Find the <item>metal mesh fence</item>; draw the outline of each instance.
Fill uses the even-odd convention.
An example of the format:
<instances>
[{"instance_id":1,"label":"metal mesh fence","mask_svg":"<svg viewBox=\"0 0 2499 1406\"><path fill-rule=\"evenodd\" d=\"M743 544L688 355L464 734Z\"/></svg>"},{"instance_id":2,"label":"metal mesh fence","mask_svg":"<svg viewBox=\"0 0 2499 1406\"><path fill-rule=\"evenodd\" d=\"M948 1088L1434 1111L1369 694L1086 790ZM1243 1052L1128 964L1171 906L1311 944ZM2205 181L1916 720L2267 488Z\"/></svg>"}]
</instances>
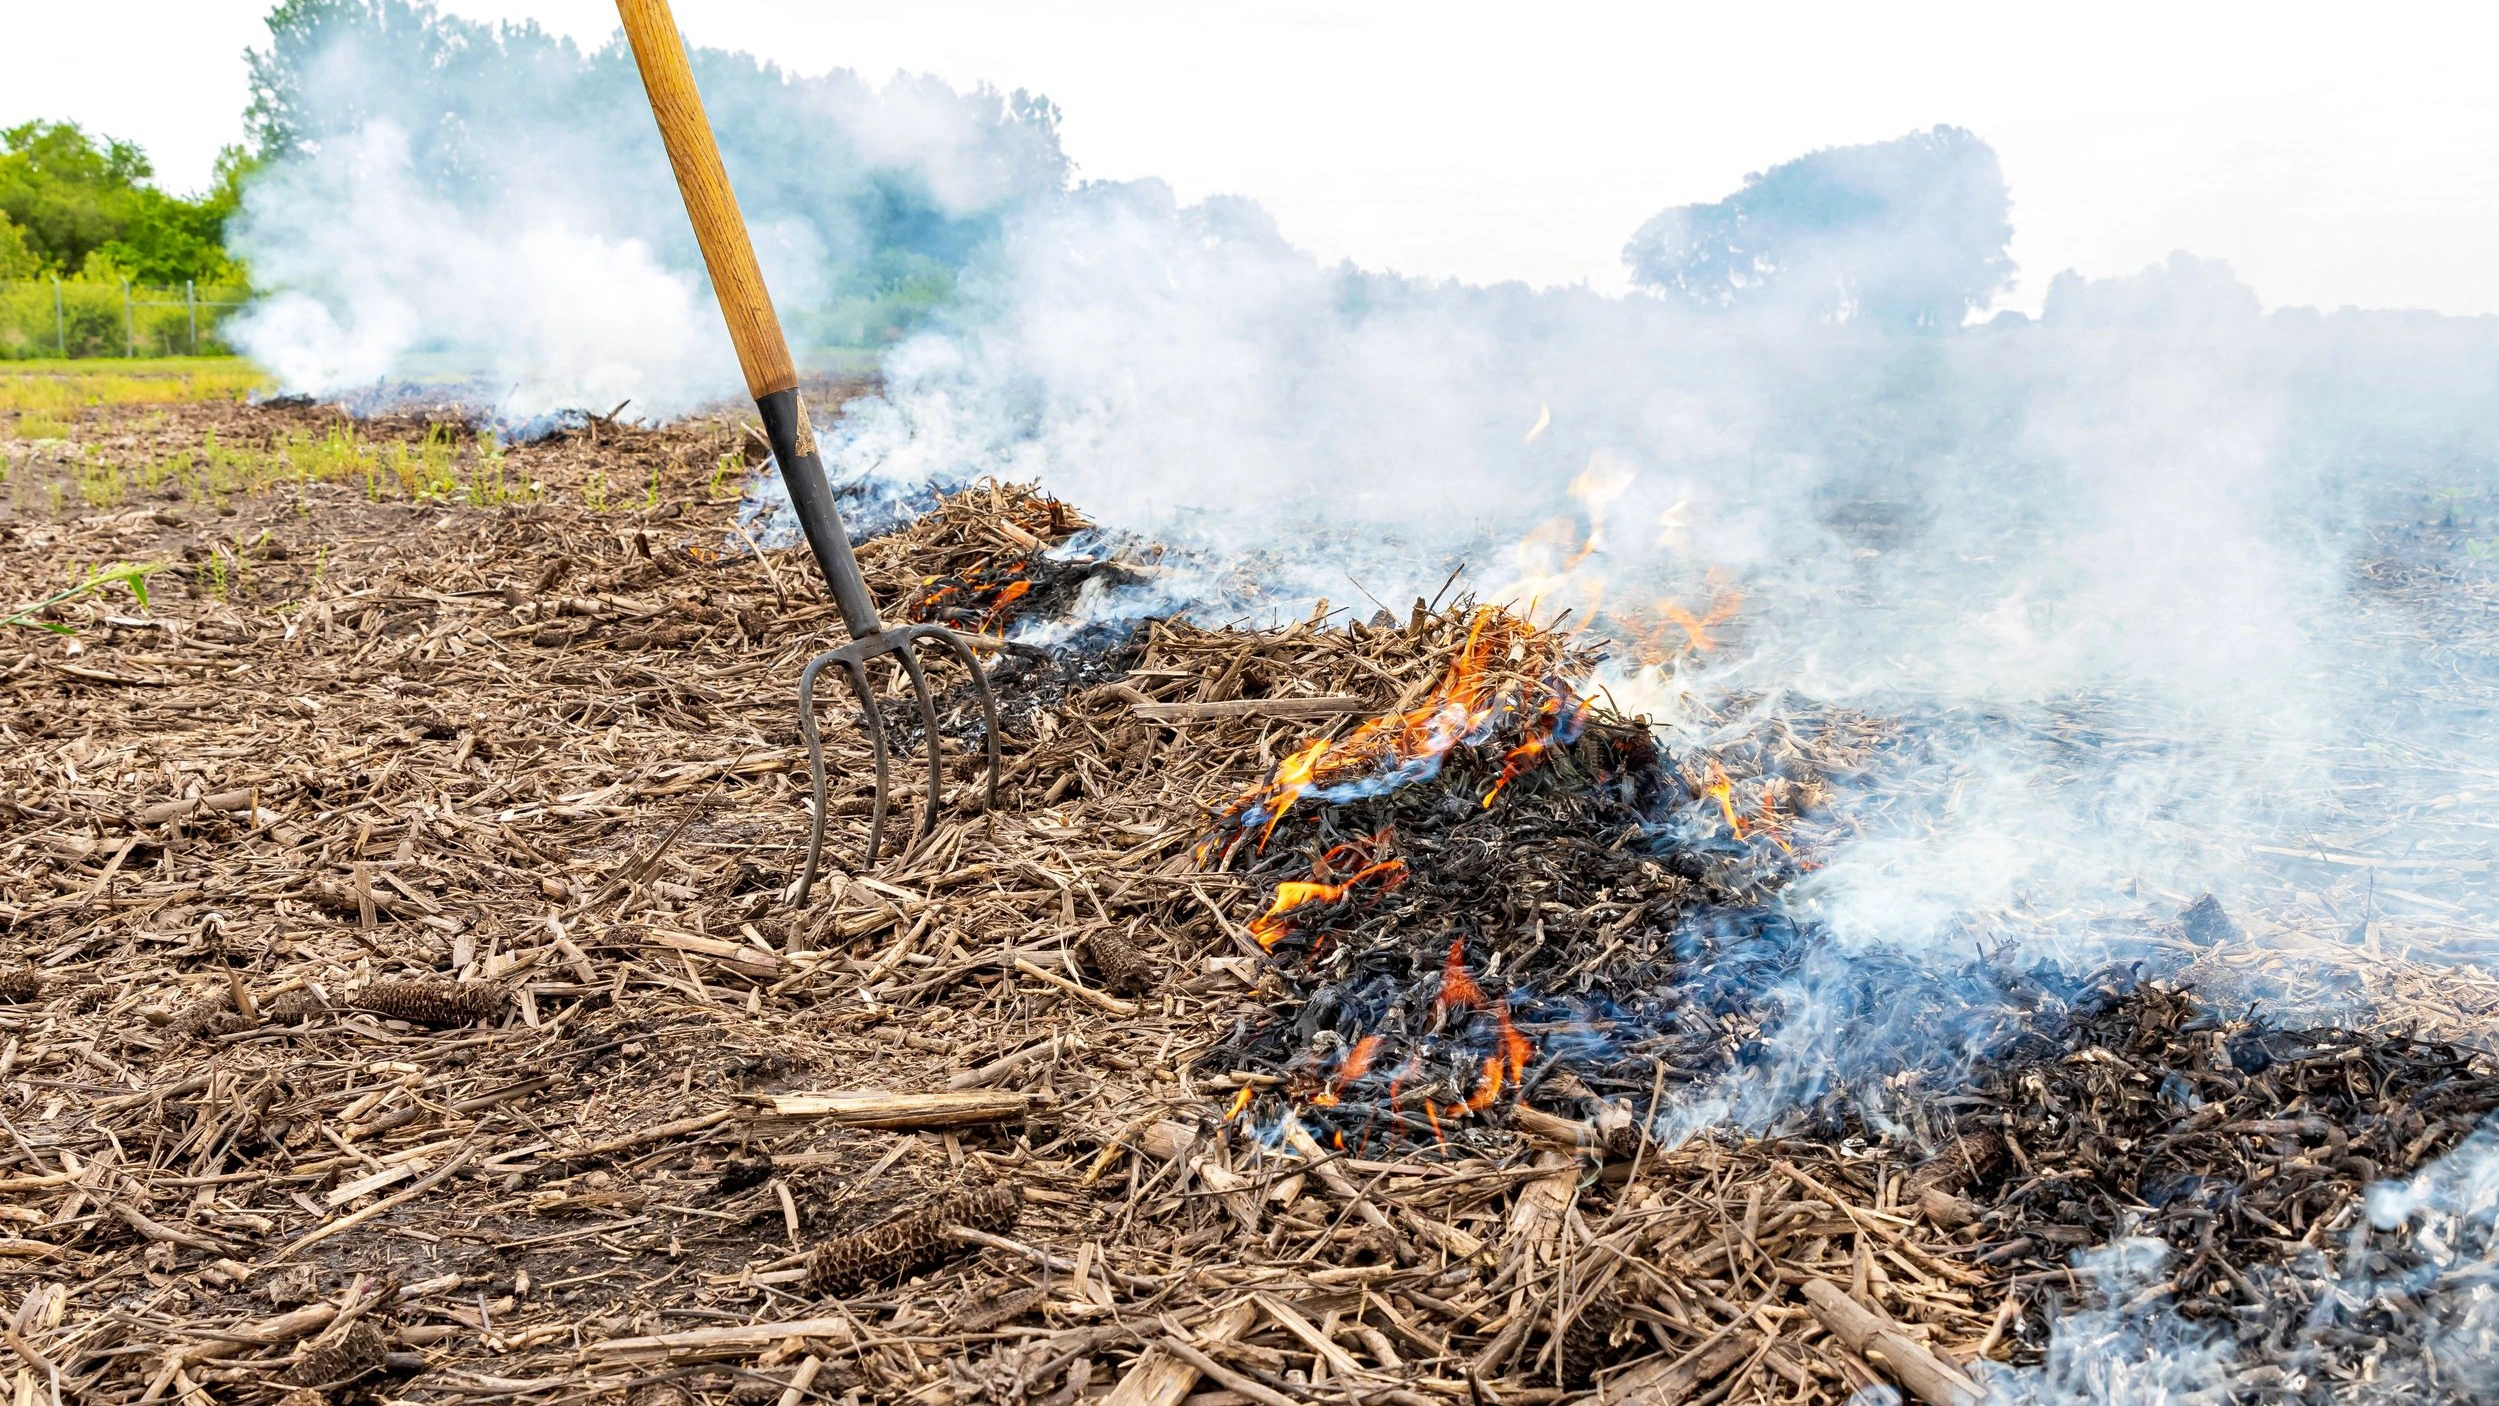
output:
<instances>
[{"instance_id":1,"label":"metal mesh fence","mask_svg":"<svg viewBox=\"0 0 2499 1406\"><path fill-rule=\"evenodd\" d=\"M0 359L67 357L140 357L225 354L232 349L218 336L225 319L249 300L243 288L227 285L139 285L59 278L0 281Z\"/></svg>"}]
</instances>

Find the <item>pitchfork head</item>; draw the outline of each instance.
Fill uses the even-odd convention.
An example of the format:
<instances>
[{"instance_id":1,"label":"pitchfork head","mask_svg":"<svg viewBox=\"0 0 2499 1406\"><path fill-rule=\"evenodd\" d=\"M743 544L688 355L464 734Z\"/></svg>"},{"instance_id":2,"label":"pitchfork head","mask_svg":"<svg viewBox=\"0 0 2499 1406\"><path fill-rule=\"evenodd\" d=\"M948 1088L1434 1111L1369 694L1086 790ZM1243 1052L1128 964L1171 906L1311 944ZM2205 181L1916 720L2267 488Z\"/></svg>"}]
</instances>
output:
<instances>
[{"instance_id":1,"label":"pitchfork head","mask_svg":"<svg viewBox=\"0 0 2499 1406\"><path fill-rule=\"evenodd\" d=\"M868 663L881 656L891 656L907 681L916 703L928 761L928 785L925 807L905 851L907 856L936 825L943 791L943 762L936 704L916 650L921 639L941 641L965 667L982 709L987 767L985 806L995 807L1001 773L997 707L993 689L965 637L934 623L887 627L815 656L803 667L799 689L802 736L809 761L812 796L811 832L804 868L794 899L803 906L818 872L829 807L828 786L815 705L815 678L826 666L840 663L860 704L870 742L874 774L874 792L866 864L871 868L881 856L883 832L891 798L890 754L883 713L870 678Z\"/></svg>"},{"instance_id":2,"label":"pitchfork head","mask_svg":"<svg viewBox=\"0 0 2499 1406\"><path fill-rule=\"evenodd\" d=\"M801 732L809 762L812 797L811 833L804 868L792 899L803 906L820 866L829 805L828 784L815 707L815 682L827 665L840 664L861 705L875 769L873 807L865 868L881 858L885 820L892 802L890 755L885 723L868 665L889 655L904 676L916 703L928 758L928 789L924 812L905 851L909 853L934 826L942 801L944 772L937 707L917 651L922 640L940 641L966 669L982 710L988 768L986 804L995 807L1001 772L997 706L994 691L966 636L934 623L887 625L879 615L837 509L802 404L794 388L759 396L757 404L794 510L852 640L814 657L803 668L799 692Z\"/></svg>"}]
</instances>

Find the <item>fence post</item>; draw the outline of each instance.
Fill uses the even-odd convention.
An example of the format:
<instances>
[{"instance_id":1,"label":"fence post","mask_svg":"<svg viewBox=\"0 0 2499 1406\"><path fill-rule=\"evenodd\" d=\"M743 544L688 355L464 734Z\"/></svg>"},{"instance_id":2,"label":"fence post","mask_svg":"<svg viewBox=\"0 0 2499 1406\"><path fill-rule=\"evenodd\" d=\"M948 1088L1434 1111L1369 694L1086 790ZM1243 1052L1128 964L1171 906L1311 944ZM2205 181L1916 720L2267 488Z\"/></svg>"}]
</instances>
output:
<instances>
[{"instance_id":1,"label":"fence post","mask_svg":"<svg viewBox=\"0 0 2499 1406\"><path fill-rule=\"evenodd\" d=\"M196 356L198 335L197 326L197 307L195 285L195 280L186 278L186 307L189 323L189 354Z\"/></svg>"},{"instance_id":2,"label":"fence post","mask_svg":"<svg viewBox=\"0 0 2499 1406\"><path fill-rule=\"evenodd\" d=\"M66 360L65 315L60 277L56 272L52 277L55 294L56 326L56 342L60 355Z\"/></svg>"},{"instance_id":3,"label":"fence post","mask_svg":"<svg viewBox=\"0 0 2499 1406\"><path fill-rule=\"evenodd\" d=\"M132 304L130 281L125 277L123 284L125 307L125 351L126 359L135 359L135 316Z\"/></svg>"}]
</instances>

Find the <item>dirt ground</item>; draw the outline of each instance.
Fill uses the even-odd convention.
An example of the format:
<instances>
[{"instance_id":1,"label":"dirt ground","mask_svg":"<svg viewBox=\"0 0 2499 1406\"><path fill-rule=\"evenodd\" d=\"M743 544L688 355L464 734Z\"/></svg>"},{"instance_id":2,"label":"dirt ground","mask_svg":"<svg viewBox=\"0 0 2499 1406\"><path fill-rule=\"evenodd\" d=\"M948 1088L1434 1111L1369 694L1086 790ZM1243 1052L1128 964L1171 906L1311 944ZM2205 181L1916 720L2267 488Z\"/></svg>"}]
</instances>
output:
<instances>
[{"instance_id":1,"label":"dirt ground","mask_svg":"<svg viewBox=\"0 0 2499 1406\"><path fill-rule=\"evenodd\" d=\"M0 639L0 1308L21 1401L1841 1401L1870 1383L1954 1396L1979 1360L2035 1362L2073 1251L2121 1233L2110 1203L2045 1202L2018 1143L2009 1152L1947 1116L1923 1140L1862 1130L1785 1141L1698 1138L1670 1151L1622 1126L1643 1103L1599 1082L1420 1105L1433 1134L1346 1143L1306 1071L1249 1035L1308 1008L1313 988L1251 936L1284 870L1201 860L1208 825L1313 732L1413 704L1467 648L1465 610L1324 628L1218 632L1159 624L1117 648L1053 659L1001 654L1005 786L981 814L967 693L941 668L949 793L938 831L910 858L862 873L867 761L850 716L827 708L835 869L803 910L789 891L806 834L806 771L793 709L801 661L842 640L803 552L746 550L734 508L760 451L733 417L662 428L593 422L527 446L499 447L420 415L349 423L335 409L219 403L95 407L40 438L9 440L0 577L11 605L39 600L112 563L159 562L144 609L123 584L55 605ZM2455 1146L2498 1095L2485 1056L2436 1042L2275 1043L2262 1076L2217 1055L2224 1035L2164 997L2072 1003L2047 1070L1976 1097L2095 1110L2052 1127L2090 1179L2128 1159L2075 1128L2149 1119L2144 1137L2176 1131L2110 1066L2191 1069L2228 1133L2209 1155L2304 1164L2290 1200L2254 1198L2255 1215L2291 1244L2353 1225L2359 1187ZM1075 520L1016 491L984 487L861 551L882 601L909 612L935 581L990 583L993 564L1065 537ZM1672 884L1712 901L1736 891L1697 869L1544 904L1554 924L1632 931ZM1574 750L1517 783L1517 816L1553 815L1610 773ZM2285 1302L2225 1254L2190 1287L2225 1317L2238 1302ZM1712 1015L1675 1078L1738 1048L1740 1013ZM2281 1391L2360 1371L2361 1348ZM2331 1096L2341 1139L2332 1158L2312 1122ZM2373 1060L2379 1093L2330 1093ZM1458 976L1426 988L1436 1033ZM1669 1074L1664 1055L1642 1086L1653 1108Z\"/></svg>"}]
</instances>

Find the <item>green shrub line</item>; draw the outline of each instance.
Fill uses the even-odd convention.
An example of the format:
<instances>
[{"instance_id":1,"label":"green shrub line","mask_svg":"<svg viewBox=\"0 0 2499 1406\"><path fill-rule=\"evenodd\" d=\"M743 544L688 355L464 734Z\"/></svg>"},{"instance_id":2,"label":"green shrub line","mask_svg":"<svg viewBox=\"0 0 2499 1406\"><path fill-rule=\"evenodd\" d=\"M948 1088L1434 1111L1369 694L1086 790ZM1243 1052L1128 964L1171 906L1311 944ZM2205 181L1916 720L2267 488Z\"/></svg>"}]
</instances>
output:
<instances>
[{"instance_id":1,"label":"green shrub line","mask_svg":"<svg viewBox=\"0 0 2499 1406\"><path fill-rule=\"evenodd\" d=\"M0 360L69 359L227 355L233 350L221 337L222 323L247 302L247 290L238 285L139 285L72 277L0 281Z\"/></svg>"}]
</instances>

